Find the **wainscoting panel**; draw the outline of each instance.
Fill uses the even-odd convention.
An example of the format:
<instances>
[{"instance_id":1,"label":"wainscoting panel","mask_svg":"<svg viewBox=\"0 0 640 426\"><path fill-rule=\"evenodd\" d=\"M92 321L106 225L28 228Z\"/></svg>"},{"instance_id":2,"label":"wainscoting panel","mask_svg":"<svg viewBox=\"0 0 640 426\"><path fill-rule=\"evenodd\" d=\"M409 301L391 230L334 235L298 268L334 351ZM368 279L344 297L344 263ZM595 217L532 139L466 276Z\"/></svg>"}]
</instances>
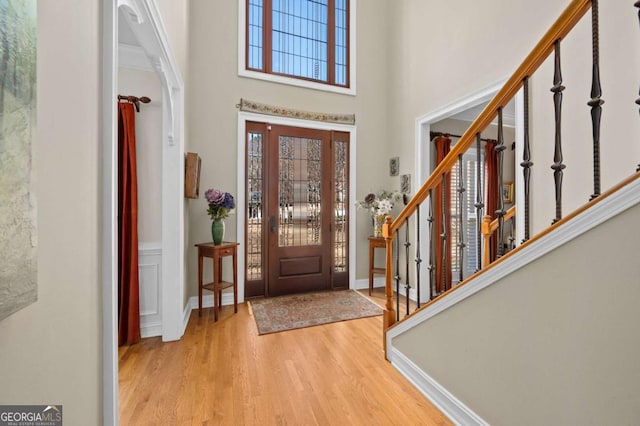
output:
<instances>
[{"instance_id":1,"label":"wainscoting panel","mask_svg":"<svg viewBox=\"0 0 640 426\"><path fill-rule=\"evenodd\" d=\"M162 281L161 273L162 255L162 249L160 243L139 245L139 272L140 294L140 320L141 336L144 338L162 335L162 289L161 285Z\"/></svg>"}]
</instances>

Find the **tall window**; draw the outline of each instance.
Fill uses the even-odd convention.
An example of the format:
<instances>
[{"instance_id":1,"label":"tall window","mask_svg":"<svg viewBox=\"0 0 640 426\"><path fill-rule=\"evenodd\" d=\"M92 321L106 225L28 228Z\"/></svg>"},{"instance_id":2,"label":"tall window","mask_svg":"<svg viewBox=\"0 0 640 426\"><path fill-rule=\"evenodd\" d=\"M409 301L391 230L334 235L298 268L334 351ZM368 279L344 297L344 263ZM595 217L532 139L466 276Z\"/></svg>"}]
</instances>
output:
<instances>
[{"instance_id":1,"label":"tall window","mask_svg":"<svg viewBox=\"0 0 640 426\"><path fill-rule=\"evenodd\" d=\"M453 282L457 281L459 277L459 272L462 268L464 279L475 272L477 264L477 254L480 249L477 245L477 235L479 228L476 217L475 201L478 191L483 190L477 186L477 165L476 148L471 148L462 156L462 176L459 172L458 165L454 166L451 172L451 185L450 189L452 237L451 251ZM456 244L459 238L465 245L464 252L462 258ZM461 180L466 192L458 192L458 186ZM481 159L481 165L484 164L484 155ZM460 222L463 228L457 228ZM462 205L460 210L460 200Z\"/></svg>"},{"instance_id":2,"label":"tall window","mask_svg":"<svg viewBox=\"0 0 640 426\"><path fill-rule=\"evenodd\" d=\"M254 71L282 75L344 87L350 87L349 76L349 0L246 0L247 13L246 32L246 69Z\"/></svg>"}]
</instances>

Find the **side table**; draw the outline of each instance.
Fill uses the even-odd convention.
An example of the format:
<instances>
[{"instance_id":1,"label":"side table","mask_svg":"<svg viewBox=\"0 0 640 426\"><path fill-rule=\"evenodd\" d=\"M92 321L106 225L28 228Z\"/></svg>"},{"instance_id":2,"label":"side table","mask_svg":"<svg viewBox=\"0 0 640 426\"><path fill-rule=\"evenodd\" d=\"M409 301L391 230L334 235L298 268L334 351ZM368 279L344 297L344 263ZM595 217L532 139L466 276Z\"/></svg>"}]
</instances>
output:
<instances>
[{"instance_id":1,"label":"side table","mask_svg":"<svg viewBox=\"0 0 640 426\"><path fill-rule=\"evenodd\" d=\"M376 248L382 248L386 250L386 240L382 237L374 237L372 236L368 238L369 240L369 296L372 296L374 274L386 274L386 268L381 268L375 267L374 256Z\"/></svg>"},{"instance_id":2,"label":"side table","mask_svg":"<svg viewBox=\"0 0 640 426\"><path fill-rule=\"evenodd\" d=\"M202 308L203 288L213 292L214 306L214 321L218 321L219 312L221 301L222 290L228 288L233 287L234 301L234 313L237 313L237 248L240 244L236 242L224 242L219 245L214 245L213 242L194 244L198 249L198 301L199 317L202 313ZM227 256L231 256L233 265L233 282L222 281L222 259ZM205 284L203 284L203 262L204 256L213 259L213 282Z\"/></svg>"}]
</instances>

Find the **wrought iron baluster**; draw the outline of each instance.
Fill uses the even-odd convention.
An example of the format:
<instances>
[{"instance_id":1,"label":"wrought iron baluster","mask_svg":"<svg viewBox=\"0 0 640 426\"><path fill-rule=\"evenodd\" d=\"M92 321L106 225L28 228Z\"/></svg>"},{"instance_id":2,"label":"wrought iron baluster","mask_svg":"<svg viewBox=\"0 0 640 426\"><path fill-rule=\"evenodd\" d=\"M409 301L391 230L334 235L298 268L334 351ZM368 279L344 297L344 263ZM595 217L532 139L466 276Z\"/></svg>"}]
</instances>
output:
<instances>
[{"instance_id":1,"label":"wrought iron baluster","mask_svg":"<svg viewBox=\"0 0 640 426\"><path fill-rule=\"evenodd\" d=\"M591 0L592 4L592 50L593 62L592 75L591 98L588 104L591 108L592 127L593 139L593 163L594 185L594 192L590 199L592 200L601 194L600 161L600 129L603 100L601 99L602 93L600 78L599 57L599 17L598 0Z\"/></svg>"},{"instance_id":2,"label":"wrought iron baluster","mask_svg":"<svg viewBox=\"0 0 640 426\"><path fill-rule=\"evenodd\" d=\"M555 193L555 218L552 223L555 223L562 218L562 191L563 171L566 167L563 163L561 132L561 119L563 92L565 88L562 84L560 48L560 40L556 40L555 45L554 84L550 91L554 93L553 98L555 110L555 135L554 164L550 167L554 171Z\"/></svg>"},{"instance_id":3,"label":"wrought iron baluster","mask_svg":"<svg viewBox=\"0 0 640 426\"><path fill-rule=\"evenodd\" d=\"M504 217L505 213L504 204L504 200L502 195L503 177L504 151L506 147L504 143L503 126L503 110L501 106L498 110L498 128L497 143L495 149L497 154L498 166L498 183L497 187L500 192L498 198L498 208L495 212L498 220L498 234L497 253L496 257L499 258L504 254L504 248L503 244L504 238Z\"/></svg>"},{"instance_id":4,"label":"wrought iron baluster","mask_svg":"<svg viewBox=\"0 0 640 426\"><path fill-rule=\"evenodd\" d=\"M464 242L462 217L463 211L463 195L466 190L464 186L463 169L463 160L462 155L458 155L458 177L457 200L457 208L458 212L457 221L457 239L458 259L457 259L459 271L459 282L462 282L464 278L464 249L466 246Z\"/></svg>"},{"instance_id":5,"label":"wrought iron baluster","mask_svg":"<svg viewBox=\"0 0 640 426\"><path fill-rule=\"evenodd\" d=\"M639 0L635 2L634 6L639 9L638 12L638 17L640 22L640 0ZM640 96L635 102L639 107L640 105ZM636 170L636 172L640 172L640 164L639 164ZM640 89L639 91L639 96L640 94ZM639 111L640 113L640 110Z\"/></svg>"},{"instance_id":6,"label":"wrought iron baluster","mask_svg":"<svg viewBox=\"0 0 640 426\"><path fill-rule=\"evenodd\" d=\"M508 241L509 241L508 250L510 251L514 249L515 247L514 243L515 239L515 216L510 217L510 229Z\"/></svg>"},{"instance_id":7,"label":"wrought iron baluster","mask_svg":"<svg viewBox=\"0 0 640 426\"><path fill-rule=\"evenodd\" d=\"M482 267L482 240L481 225L483 217L483 210L484 206L483 197L483 188L482 171L483 169L481 152L482 148L481 134L477 132L476 137L476 202L474 205L476 209L476 225L477 229L476 236L476 242L477 264L476 271L479 271Z\"/></svg>"},{"instance_id":8,"label":"wrought iron baluster","mask_svg":"<svg viewBox=\"0 0 640 426\"><path fill-rule=\"evenodd\" d=\"M531 168L533 165L531 158L529 132L529 79L528 77L523 80L524 104L524 142L523 161L519 164L523 167L524 185L524 236L523 243L529 240L530 236L530 184Z\"/></svg>"},{"instance_id":9,"label":"wrought iron baluster","mask_svg":"<svg viewBox=\"0 0 640 426\"><path fill-rule=\"evenodd\" d=\"M396 262L395 263L395 268L396 274L394 278L396 283L396 320L399 321L400 319L400 297L399 299L400 293L399 294L400 286L399 263L399 252L400 248L399 237L399 228L396 232L395 241L396 241L395 258Z\"/></svg>"},{"instance_id":10,"label":"wrought iron baluster","mask_svg":"<svg viewBox=\"0 0 640 426\"><path fill-rule=\"evenodd\" d=\"M448 228L448 209L447 196L448 192L447 181L446 173L442 175L442 218L441 241L442 256L441 261L442 292L448 290L447 281L447 242L448 236L447 232Z\"/></svg>"},{"instance_id":11,"label":"wrought iron baluster","mask_svg":"<svg viewBox=\"0 0 640 426\"><path fill-rule=\"evenodd\" d=\"M429 214L428 218L429 234L429 264L428 268L429 276L429 290L430 288L429 301L436 297L436 243L434 225L434 194L433 189L429 189Z\"/></svg>"},{"instance_id":12,"label":"wrought iron baluster","mask_svg":"<svg viewBox=\"0 0 640 426\"><path fill-rule=\"evenodd\" d=\"M420 288L421 284L420 275L420 266L422 262L420 250L420 205L417 205L416 212L416 257L415 261L416 265L416 284L417 308L420 308L421 302L420 297L421 293Z\"/></svg>"},{"instance_id":13,"label":"wrought iron baluster","mask_svg":"<svg viewBox=\"0 0 640 426\"><path fill-rule=\"evenodd\" d=\"M409 235L409 217L405 221L405 244L404 242L405 250L405 281L406 279L405 287L406 309L406 315L409 315L410 311L409 301L410 301L409 295L411 286L410 287L409 266L410 247L411 245Z\"/></svg>"}]
</instances>

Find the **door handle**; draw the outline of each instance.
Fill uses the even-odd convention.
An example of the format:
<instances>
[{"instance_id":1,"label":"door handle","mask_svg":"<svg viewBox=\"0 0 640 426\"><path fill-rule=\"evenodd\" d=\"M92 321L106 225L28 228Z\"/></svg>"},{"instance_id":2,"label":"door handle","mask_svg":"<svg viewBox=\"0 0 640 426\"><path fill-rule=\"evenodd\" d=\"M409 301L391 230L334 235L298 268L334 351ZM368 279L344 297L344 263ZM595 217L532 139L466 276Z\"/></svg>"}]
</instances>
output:
<instances>
[{"instance_id":1,"label":"door handle","mask_svg":"<svg viewBox=\"0 0 640 426\"><path fill-rule=\"evenodd\" d=\"M276 220L275 216L272 215L270 218L270 231L273 233L275 233L276 229Z\"/></svg>"}]
</instances>

